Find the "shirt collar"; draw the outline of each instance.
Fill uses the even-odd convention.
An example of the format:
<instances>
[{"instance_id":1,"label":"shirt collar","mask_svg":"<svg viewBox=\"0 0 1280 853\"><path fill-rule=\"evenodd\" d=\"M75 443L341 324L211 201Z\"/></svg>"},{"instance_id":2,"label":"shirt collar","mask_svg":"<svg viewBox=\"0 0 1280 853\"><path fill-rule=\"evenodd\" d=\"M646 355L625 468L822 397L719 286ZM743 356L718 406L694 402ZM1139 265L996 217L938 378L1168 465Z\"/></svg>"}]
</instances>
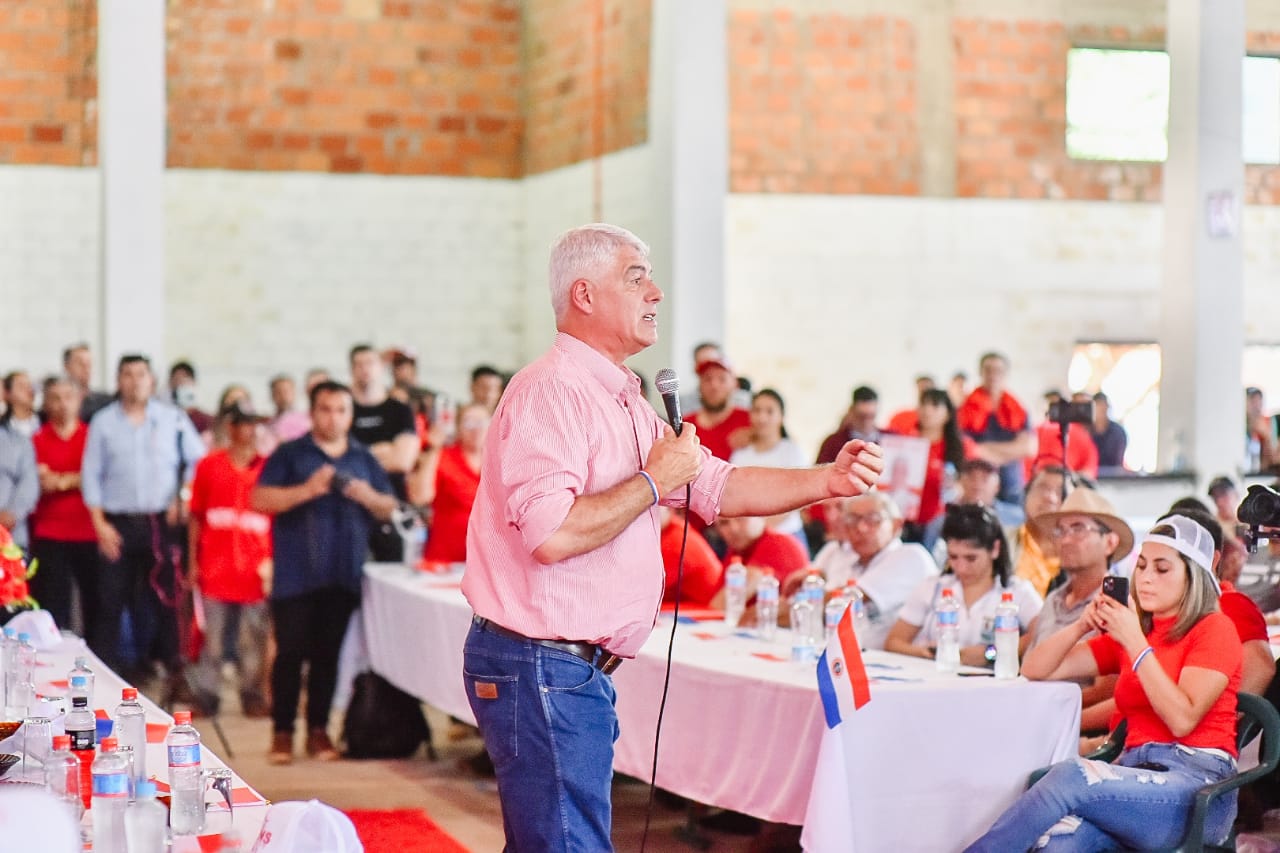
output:
<instances>
[{"instance_id":1,"label":"shirt collar","mask_svg":"<svg viewBox=\"0 0 1280 853\"><path fill-rule=\"evenodd\" d=\"M633 371L613 363L598 351L579 339L565 332L558 332L553 346L581 367L600 384L609 395L623 401L629 398L639 396L640 380Z\"/></svg>"}]
</instances>

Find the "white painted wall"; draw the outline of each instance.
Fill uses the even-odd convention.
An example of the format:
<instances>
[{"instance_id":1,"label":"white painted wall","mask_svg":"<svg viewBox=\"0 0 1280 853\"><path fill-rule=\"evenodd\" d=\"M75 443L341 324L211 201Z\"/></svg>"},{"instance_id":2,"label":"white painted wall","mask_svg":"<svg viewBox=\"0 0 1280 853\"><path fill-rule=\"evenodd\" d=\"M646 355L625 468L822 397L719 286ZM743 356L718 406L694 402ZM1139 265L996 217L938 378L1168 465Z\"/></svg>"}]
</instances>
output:
<instances>
[{"instance_id":1,"label":"white painted wall","mask_svg":"<svg viewBox=\"0 0 1280 853\"><path fill-rule=\"evenodd\" d=\"M100 192L96 169L0 166L0 374L24 366L42 373L61 369L60 350L71 341L84 340L101 349L98 294L100 243L99 214Z\"/></svg>"},{"instance_id":2,"label":"white painted wall","mask_svg":"<svg viewBox=\"0 0 1280 853\"><path fill-rule=\"evenodd\" d=\"M975 376L978 356L989 348L1005 352L1012 359L1011 386L1029 407L1038 406L1044 389L1065 386L1067 362L1076 340L1155 340L1158 332L1162 213L1157 205L1079 202L958 200L782 195L730 195L727 204L728 345L740 368L757 386L774 385L788 401L788 426L805 448L813 448L837 423L853 386L867 382L880 391L886 413L913 404L915 374L928 371L943 381L960 368ZM1256 207L1245 212L1246 338L1251 341L1280 341L1280 209Z\"/></svg>"}]
</instances>

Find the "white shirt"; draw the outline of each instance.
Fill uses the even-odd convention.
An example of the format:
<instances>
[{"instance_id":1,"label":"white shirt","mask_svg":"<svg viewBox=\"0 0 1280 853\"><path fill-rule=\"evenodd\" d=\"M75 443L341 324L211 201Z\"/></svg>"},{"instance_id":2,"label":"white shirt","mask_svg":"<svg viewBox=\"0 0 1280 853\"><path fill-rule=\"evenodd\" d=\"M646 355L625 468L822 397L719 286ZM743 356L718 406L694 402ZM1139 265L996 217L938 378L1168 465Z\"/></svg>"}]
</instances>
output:
<instances>
[{"instance_id":1,"label":"white shirt","mask_svg":"<svg viewBox=\"0 0 1280 853\"><path fill-rule=\"evenodd\" d=\"M883 649L888 632L898 619L908 597L920 584L937 576L939 571L927 551L920 545L894 539L867 563L862 565L857 555L847 544L833 540L824 545L815 557L814 565L821 569L826 577L828 590L842 589L851 578L875 604L879 615L870 621L866 636L861 638L868 649Z\"/></svg>"},{"instance_id":2,"label":"white shirt","mask_svg":"<svg viewBox=\"0 0 1280 853\"><path fill-rule=\"evenodd\" d=\"M784 438L767 451L759 451L749 444L732 452L729 462L736 466L748 466L782 468L807 468L811 466L798 446L789 439ZM799 511L791 511L772 527L779 532L793 534L803 529L803 520Z\"/></svg>"},{"instance_id":3,"label":"white shirt","mask_svg":"<svg viewBox=\"0 0 1280 853\"><path fill-rule=\"evenodd\" d=\"M994 644L994 614L1004 591L998 582L970 607L966 607L960 585L952 574L923 580L911 593L899 614L900 620L921 628L912 641L915 646L935 646L937 641L935 611L943 589L950 587L959 606L959 640L961 647ZM1014 576L1008 588L1017 607L1020 628L1025 632L1042 608L1043 603L1032 584L1024 578Z\"/></svg>"}]
</instances>

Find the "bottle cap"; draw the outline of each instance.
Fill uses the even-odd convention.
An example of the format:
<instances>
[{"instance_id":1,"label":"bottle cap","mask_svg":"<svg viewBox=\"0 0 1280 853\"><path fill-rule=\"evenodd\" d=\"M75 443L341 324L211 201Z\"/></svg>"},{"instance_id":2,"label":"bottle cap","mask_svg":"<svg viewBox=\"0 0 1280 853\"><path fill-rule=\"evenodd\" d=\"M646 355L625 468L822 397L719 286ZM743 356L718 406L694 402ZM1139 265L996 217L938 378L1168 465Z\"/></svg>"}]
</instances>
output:
<instances>
[{"instance_id":1,"label":"bottle cap","mask_svg":"<svg viewBox=\"0 0 1280 853\"><path fill-rule=\"evenodd\" d=\"M135 794L137 799L148 798L154 798L157 793L157 787L155 782L149 780L137 781Z\"/></svg>"},{"instance_id":2,"label":"bottle cap","mask_svg":"<svg viewBox=\"0 0 1280 853\"><path fill-rule=\"evenodd\" d=\"M87 687L87 680L85 676L79 675L71 677L70 683L72 687Z\"/></svg>"},{"instance_id":3,"label":"bottle cap","mask_svg":"<svg viewBox=\"0 0 1280 853\"><path fill-rule=\"evenodd\" d=\"M103 738L100 742L100 748L102 752L111 752L116 750L118 746L118 738L111 736Z\"/></svg>"},{"instance_id":4,"label":"bottle cap","mask_svg":"<svg viewBox=\"0 0 1280 853\"><path fill-rule=\"evenodd\" d=\"M79 668L88 669L87 664L87 658L84 656L77 656L74 660L74 667Z\"/></svg>"},{"instance_id":5,"label":"bottle cap","mask_svg":"<svg viewBox=\"0 0 1280 853\"><path fill-rule=\"evenodd\" d=\"M69 750L71 741L70 735L64 735L55 735L52 742L54 750Z\"/></svg>"},{"instance_id":6,"label":"bottle cap","mask_svg":"<svg viewBox=\"0 0 1280 853\"><path fill-rule=\"evenodd\" d=\"M944 588L941 593L943 598L949 598L953 597L953 590L949 588Z\"/></svg>"},{"instance_id":7,"label":"bottle cap","mask_svg":"<svg viewBox=\"0 0 1280 853\"><path fill-rule=\"evenodd\" d=\"M1006 591L1002 593L1001 600L1003 602L1013 602L1013 593L1010 591Z\"/></svg>"},{"instance_id":8,"label":"bottle cap","mask_svg":"<svg viewBox=\"0 0 1280 853\"><path fill-rule=\"evenodd\" d=\"M138 697L138 690L134 687L126 687L122 689L122 701L136 701Z\"/></svg>"},{"instance_id":9,"label":"bottle cap","mask_svg":"<svg viewBox=\"0 0 1280 853\"><path fill-rule=\"evenodd\" d=\"M174 714L174 719L175 725L191 725L191 711L176 711Z\"/></svg>"},{"instance_id":10,"label":"bottle cap","mask_svg":"<svg viewBox=\"0 0 1280 853\"><path fill-rule=\"evenodd\" d=\"M19 641L23 643L30 643L30 637L29 633L25 632L20 632L18 636Z\"/></svg>"},{"instance_id":11,"label":"bottle cap","mask_svg":"<svg viewBox=\"0 0 1280 853\"><path fill-rule=\"evenodd\" d=\"M7 638L13 639L17 637L16 630L10 627L5 627L3 630L4 636Z\"/></svg>"}]
</instances>

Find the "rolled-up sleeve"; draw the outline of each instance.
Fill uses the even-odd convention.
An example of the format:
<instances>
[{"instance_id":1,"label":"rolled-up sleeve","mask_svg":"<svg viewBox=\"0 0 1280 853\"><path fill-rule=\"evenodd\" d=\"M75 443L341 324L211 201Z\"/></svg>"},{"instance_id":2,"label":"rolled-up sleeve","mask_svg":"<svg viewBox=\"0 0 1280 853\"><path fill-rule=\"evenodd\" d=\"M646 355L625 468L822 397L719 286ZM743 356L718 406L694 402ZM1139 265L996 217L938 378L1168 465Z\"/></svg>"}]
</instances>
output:
<instances>
[{"instance_id":1,"label":"rolled-up sleeve","mask_svg":"<svg viewBox=\"0 0 1280 853\"><path fill-rule=\"evenodd\" d=\"M84 502L89 508L101 508L103 504L105 452L105 426L102 417L95 417L89 428L81 471L81 489Z\"/></svg>"},{"instance_id":2,"label":"rolled-up sleeve","mask_svg":"<svg viewBox=\"0 0 1280 853\"><path fill-rule=\"evenodd\" d=\"M702 448L703 465L698 477L691 484L689 509L695 513L708 525L714 523L719 515L722 495L726 483L735 466L714 456L706 448ZM683 489L677 489L663 501L664 505L675 507L683 507L685 502L685 493Z\"/></svg>"},{"instance_id":3,"label":"rolled-up sleeve","mask_svg":"<svg viewBox=\"0 0 1280 853\"><path fill-rule=\"evenodd\" d=\"M508 407L508 419L502 424L507 433L500 440L502 482L506 496L506 520L519 530L524 546L531 553L544 543L563 524L577 497L585 492L589 460L589 441L581 429L583 419L572 396L562 385L551 385L537 400Z\"/></svg>"}]
</instances>

